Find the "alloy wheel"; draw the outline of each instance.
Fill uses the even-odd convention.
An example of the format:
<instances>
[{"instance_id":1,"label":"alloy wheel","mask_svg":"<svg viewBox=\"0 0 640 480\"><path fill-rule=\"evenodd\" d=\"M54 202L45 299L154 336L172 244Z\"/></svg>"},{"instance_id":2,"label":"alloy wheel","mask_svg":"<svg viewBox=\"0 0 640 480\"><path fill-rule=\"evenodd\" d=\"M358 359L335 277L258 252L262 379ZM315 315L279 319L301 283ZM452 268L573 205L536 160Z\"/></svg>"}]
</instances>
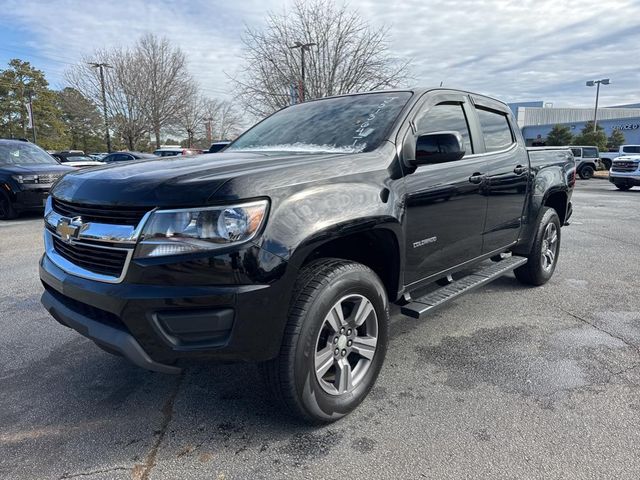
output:
<instances>
[{"instance_id":1,"label":"alloy wheel","mask_svg":"<svg viewBox=\"0 0 640 480\"><path fill-rule=\"evenodd\" d=\"M340 395L353 391L362 381L370 367L376 351L378 336L378 319L372 303L364 295L352 294L342 298L335 303L326 316L317 338L314 363L316 377L322 389L332 395Z\"/></svg>"},{"instance_id":2,"label":"alloy wheel","mask_svg":"<svg viewBox=\"0 0 640 480\"><path fill-rule=\"evenodd\" d=\"M546 227L543 236L541 251L541 260L543 271L549 272L553 267L558 247L558 233L556 225L553 223L549 223Z\"/></svg>"}]
</instances>

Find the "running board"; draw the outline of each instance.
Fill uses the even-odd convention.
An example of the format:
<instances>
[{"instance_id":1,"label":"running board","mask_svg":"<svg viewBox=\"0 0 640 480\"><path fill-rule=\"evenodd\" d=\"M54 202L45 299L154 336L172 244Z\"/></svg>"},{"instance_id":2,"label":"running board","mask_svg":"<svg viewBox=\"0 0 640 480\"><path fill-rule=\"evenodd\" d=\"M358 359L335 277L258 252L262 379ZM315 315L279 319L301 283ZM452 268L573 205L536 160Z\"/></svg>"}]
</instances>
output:
<instances>
[{"instance_id":1,"label":"running board","mask_svg":"<svg viewBox=\"0 0 640 480\"><path fill-rule=\"evenodd\" d=\"M448 285L432 292L424 296L413 300L409 303L401 307L402 314L418 319L422 318L450 301L482 286L527 263L527 258L516 256L512 256L506 258L472 274L455 281Z\"/></svg>"}]
</instances>

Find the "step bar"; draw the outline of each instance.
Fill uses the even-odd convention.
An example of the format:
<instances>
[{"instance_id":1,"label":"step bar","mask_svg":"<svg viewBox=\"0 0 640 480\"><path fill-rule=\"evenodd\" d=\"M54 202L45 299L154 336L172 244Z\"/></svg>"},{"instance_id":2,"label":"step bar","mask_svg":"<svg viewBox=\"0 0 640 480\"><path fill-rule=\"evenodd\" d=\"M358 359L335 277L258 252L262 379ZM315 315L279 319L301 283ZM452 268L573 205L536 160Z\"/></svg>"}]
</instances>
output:
<instances>
[{"instance_id":1,"label":"step bar","mask_svg":"<svg viewBox=\"0 0 640 480\"><path fill-rule=\"evenodd\" d=\"M401 313L413 318L420 319L436 310L450 301L482 286L527 263L527 258L518 256L510 256L492 264L487 267L455 281L424 296L413 300L409 303L401 307Z\"/></svg>"}]
</instances>

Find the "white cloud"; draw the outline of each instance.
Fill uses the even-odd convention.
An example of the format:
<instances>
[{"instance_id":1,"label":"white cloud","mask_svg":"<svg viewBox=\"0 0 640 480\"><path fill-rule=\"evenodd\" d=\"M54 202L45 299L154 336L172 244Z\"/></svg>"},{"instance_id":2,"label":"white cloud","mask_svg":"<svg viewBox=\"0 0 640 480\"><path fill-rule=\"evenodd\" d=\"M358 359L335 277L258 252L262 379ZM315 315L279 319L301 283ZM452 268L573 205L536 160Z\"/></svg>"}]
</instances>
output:
<instances>
[{"instance_id":1,"label":"white cloud","mask_svg":"<svg viewBox=\"0 0 640 480\"><path fill-rule=\"evenodd\" d=\"M547 0L504 1L498 0L454 0L446 2L423 0L408 0L394 4L381 0L353 0L349 3L375 26L390 26L390 45L393 56L412 59L412 73L417 86L437 85L442 81L448 86L486 93L508 101L542 99L560 105L592 105L594 92L583 85L585 81L594 78L610 77L613 84L602 89L602 105L637 101L640 82L637 47L640 36L637 20L640 16L640 4L633 0L562 2ZM50 58L44 68L51 77L60 81L67 62L72 62L100 47L132 43L143 33L149 31L166 36L188 54L192 72L210 96L228 96L232 88L224 72L232 74L239 70L240 38L245 25L260 26L269 10L282 11L284 3L276 0L207 1L203 0L175 1L114 0L107 2L24 0L5 0L0 17L0 24L17 25L30 33L28 44L37 50L40 56Z\"/></svg>"}]
</instances>

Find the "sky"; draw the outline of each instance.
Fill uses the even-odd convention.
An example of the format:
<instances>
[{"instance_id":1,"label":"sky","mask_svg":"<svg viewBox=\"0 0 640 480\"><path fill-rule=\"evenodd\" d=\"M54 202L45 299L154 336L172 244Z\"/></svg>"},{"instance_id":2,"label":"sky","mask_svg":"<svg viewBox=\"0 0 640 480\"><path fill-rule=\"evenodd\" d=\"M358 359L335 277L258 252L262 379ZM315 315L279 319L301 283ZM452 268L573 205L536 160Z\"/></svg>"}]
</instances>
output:
<instances>
[{"instance_id":1,"label":"sky","mask_svg":"<svg viewBox=\"0 0 640 480\"><path fill-rule=\"evenodd\" d=\"M611 78L611 85L601 87L600 104L604 106L640 102L640 0L518 0L403 0L350 0L347 5L359 12L373 27L389 27L389 50L393 57L410 60L411 86L442 85L490 95L508 102L542 100L557 106L587 107L593 105L596 89L584 86L587 80ZM132 44L142 33L151 32L166 37L186 52L192 73L205 94L213 98L232 99L232 85L228 78L241 72L241 37L246 27L257 29L264 27L268 12L280 13L291 7L291 0L119 0L97 1L75 0L0 0L0 69L11 58L25 58L44 71L53 88L64 88L64 71L81 58L99 48Z\"/></svg>"}]
</instances>

